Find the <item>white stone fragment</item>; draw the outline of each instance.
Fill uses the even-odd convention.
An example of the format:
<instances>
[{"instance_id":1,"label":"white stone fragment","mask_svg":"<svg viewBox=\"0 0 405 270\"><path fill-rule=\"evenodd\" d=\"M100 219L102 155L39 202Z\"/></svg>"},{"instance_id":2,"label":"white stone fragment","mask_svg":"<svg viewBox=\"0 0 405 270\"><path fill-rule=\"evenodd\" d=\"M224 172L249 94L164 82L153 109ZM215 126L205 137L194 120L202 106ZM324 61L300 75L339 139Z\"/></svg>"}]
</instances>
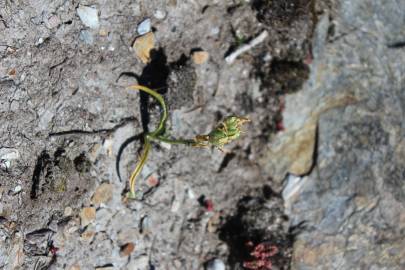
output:
<instances>
[{"instance_id":1,"label":"white stone fragment","mask_svg":"<svg viewBox=\"0 0 405 270\"><path fill-rule=\"evenodd\" d=\"M17 194L22 191L22 186L21 185L17 185L14 189L14 194Z\"/></svg>"},{"instance_id":2,"label":"white stone fragment","mask_svg":"<svg viewBox=\"0 0 405 270\"><path fill-rule=\"evenodd\" d=\"M225 270L225 265L223 261L221 259L215 258L207 263L206 270Z\"/></svg>"},{"instance_id":3,"label":"white stone fragment","mask_svg":"<svg viewBox=\"0 0 405 270\"><path fill-rule=\"evenodd\" d=\"M293 175L294 174L290 174L287 176L286 183L286 184L282 192L283 199L286 201L289 201L290 199L291 198L299 192L303 184L302 177Z\"/></svg>"},{"instance_id":4,"label":"white stone fragment","mask_svg":"<svg viewBox=\"0 0 405 270\"><path fill-rule=\"evenodd\" d=\"M157 19L162 20L166 17L166 12L162 10L156 10L154 13L154 17Z\"/></svg>"},{"instance_id":5,"label":"white stone fragment","mask_svg":"<svg viewBox=\"0 0 405 270\"><path fill-rule=\"evenodd\" d=\"M99 23L98 12L96 8L89 7L85 6L79 6L81 7L77 8L77 13L80 19L84 25L93 29L97 29L99 27Z\"/></svg>"},{"instance_id":6,"label":"white stone fragment","mask_svg":"<svg viewBox=\"0 0 405 270\"><path fill-rule=\"evenodd\" d=\"M148 18L144 20L138 25L137 30L137 31L139 35L143 35L151 31L151 20Z\"/></svg>"}]
</instances>

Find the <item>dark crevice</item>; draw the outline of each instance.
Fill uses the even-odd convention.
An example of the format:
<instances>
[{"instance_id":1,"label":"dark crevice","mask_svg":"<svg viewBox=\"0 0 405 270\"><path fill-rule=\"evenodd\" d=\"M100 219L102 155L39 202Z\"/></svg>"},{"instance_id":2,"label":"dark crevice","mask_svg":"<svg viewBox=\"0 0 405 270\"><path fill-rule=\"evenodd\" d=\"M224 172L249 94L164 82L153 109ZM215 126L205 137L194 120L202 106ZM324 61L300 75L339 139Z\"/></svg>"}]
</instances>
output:
<instances>
[{"instance_id":1,"label":"dark crevice","mask_svg":"<svg viewBox=\"0 0 405 270\"><path fill-rule=\"evenodd\" d=\"M50 233L55 233L54 231L48 228L41 228L43 229L39 229L26 234L25 238L30 238L31 236L38 235L46 235Z\"/></svg>"},{"instance_id":2,"label":"dark crevice","mask_svg":"<svg viewBox=\"0 0 405 270\"><path fill-rule=\"evenodd\" d=\"M397 49L405 47L405 41L398 41L400 42L396 42L388 44L387 47L391 49Z\"/></svg>"},{"instance_id":3,"label":"dark crevice","mask_svg":"<svg viewBox=\"0 0 405 270\"><path fill-rule=\"evenodd\" d=\"M30 196L31 199L36 199L38 190L39 188L41 174L43 174L44 170L44 169L51 161L50 156L46 150L44 150L38 158L35 166L32 178L32 184Z\"/></svg>"},{"instance_id":4,"label":"dark crevice","mask_svg":"<svg viewBox=\"0 0 405 270\"><path fill-rule=\"evenodd\" d=\"M62 136L75 134L84 135L88 135L104 133L110 133L114 132L121 127L131 122L136 122L137 120L136 118L131 116L132 117L127 117L123 119L116 125L111 128L107 128L95 130L88 130L90 131L84 130L76 129L64 131L54 132L49 133L48 137Z\"/></svg>"},{"instance_id":5,"label":"dark crevice","mask_svg":"<svg viewBox=\"0 0 405 270\"><path fill-rule=\"evenodd\" d=\"M236 154L234 153L227 153L222 161L218 170L218 174L219 173L225 169L233 158L235 158Z\"/></svg>"}]
</instances>

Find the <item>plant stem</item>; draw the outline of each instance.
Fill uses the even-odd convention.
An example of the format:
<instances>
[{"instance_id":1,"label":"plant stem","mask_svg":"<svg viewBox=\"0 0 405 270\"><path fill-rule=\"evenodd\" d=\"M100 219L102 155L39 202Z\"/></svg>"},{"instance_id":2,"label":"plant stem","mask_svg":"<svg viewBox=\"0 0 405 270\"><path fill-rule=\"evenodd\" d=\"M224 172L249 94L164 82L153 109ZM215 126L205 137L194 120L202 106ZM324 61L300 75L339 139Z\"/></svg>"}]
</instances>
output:
<instances>
[{"instance_id":1,"label":"plant stem","mask_svg":"<svg viewBox=\"0 0 405 270\"><path fill-rule=\"evenodd\" d=\"M159 135L164 132L166 122L168 117L167 108L167 107L164 100L162 96L156 92L152 90L147 87L139 85L133 85L128 87L128 89L143 91L152 96L158 101L161 106L163 111L157 129L156 129L148 134L149 135L153 137Z\"/></svg>"},{"instance_id":2,"label":"plant stem","mask_svg":"<svg viewBox=\"0 0 405 270\"><path fill-rule=\"evenodd\" d=\"M172 139L162 136L151 136L149 135L150 140L155 141L159 141L164 142L170 144L180 144L187 145L189 146L194 144L195 142L194 140L186 139Z\"/></svg>"},{"instance_id":3,"label":"plant stem","mask_svg":"<svg viewBox=\"0 0 405 270\"><path fill-rule=\"evenodd\" d=\"M143 152L140 158L140 160L130 177L129 181L130 183L130 190L129 197L131 198L135 198L135 188L136 178L140 173L143 167L146 162L149 152L150 148L151 150L151 145L149 140L146 136L145 140L145 144Z\"/></svg>"}]
</instances>

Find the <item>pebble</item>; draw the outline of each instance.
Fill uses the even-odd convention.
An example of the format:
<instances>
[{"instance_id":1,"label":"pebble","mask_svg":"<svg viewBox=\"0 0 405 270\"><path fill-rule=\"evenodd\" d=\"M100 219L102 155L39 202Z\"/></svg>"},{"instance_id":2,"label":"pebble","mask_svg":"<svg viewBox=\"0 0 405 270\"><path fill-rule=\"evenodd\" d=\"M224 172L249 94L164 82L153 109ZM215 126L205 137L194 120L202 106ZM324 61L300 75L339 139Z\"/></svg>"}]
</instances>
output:
<instances>
[{"instance_id":1,"label":"pebble","mask_svg":"<svg viewBox=\"0 0 405 270\"><path fill-rule=\"evenodd\" d=\"M88 225L95 220L96 216L96 209L93 207L86 207L82 209L79 215L81 219L81 226L84 227Z\"/></svg>"},{"instance_id":2,"label":"pebble","mask_svg":"<svg viewBox=\"0 0 405 270\"><path fill-rule=\"evenodd\" d=\"M91 7L83 6L79 6L81 7L77 8L77 13L80 19L84 25L93 29L97 29L99 26L99 22L98 13L97 9Z\"/></svg>"},{"instance_id":3,"label":"pebble","mask_svg":"<svg viewBox=\"0 0 405 270\"><path fill-rule=\"evenodd\" d=\"M40 37L35 44L35 46L39 46L40 45L44 42L44 38L42 37Z\"/></svg>"},{"instance_id":4,"label":"pebble","mask_svg":"<svg viewBox=\"0 0 405 270\"><path fill-rule=\"evenodd\" d=\"M209 58L209 53L205 51L196 51L192 53L192 59L194 63L199 65L205 63Z\"/></svg>"},{"instance_id":5,"label":"pebble","mask_svg":"<svg viewBox=\"0 0 405 270\"><path fill-rule=\"evenodd\" d=\"M166 17L166 12L161 10L156 10L154 13L154 17L157 19L162 20Z\"/></svg>"},{"instance_id":6,"label":"pebble","mask_svg":"<svg viewBox=\"0 0 405 270\"><path fill-rule=\"evenodd\" d=\"M207 263L206 270L225 270L225 265L223 261L217 258L216 258L212 260Z\"/></svg>"},{"instance_id":7,"label":"pebble","mask_svg":"<svg viewBox=\"0 0 405 270\"><path fill-rule=\"evenodd\" d=\"M133 45L133 48L137 57L145 64L149 62L150 60L150 52L153 48L154 50L155 42L155 38L153 32L150 32L146 34L138 37L137 37Z\"/></svg>"},{"instance_id":8,"label":"pebble","mask_svg":"<svg viewBox=\"0 0 405 270\"><path fill-rule=\"evenodd\" d=\"M194 192L191 188L188 188L187 191L188 198L193 200L194 198L195 200L196 196Z\"/></svg>"},{"instance_id":9,"label":"pebble","mask_svg":"<svg viewBox=\"0 0 405 270\"><path fill-rule=\"evenodd\" d=\"M151 20L148 18L146 19L139 24L137 28L137 31L139 35L143 35L151 31Z\"/></svg>"},{"instance_id":10,"label":"pebble","mask_svg":"<svg viewBox=\"0 0 405 270\"><path fill-rule=\"evenodd\" d=\"M112 197L112 192L113 188L112 184L107 183L103 183L99 186L98 186L91 199L91 202L95 205L100 205L101 203L105 203L104 204L110 201Z\"/></svg>"},{"instance_id":11,"label":"pebble","mask_svg":"<svg viewBox=\"0 0 405 270\"><path fill-rule=\"evenodd\" d=\"M66 207L64 210L64 216L67 217L72 216L73 212L73 209L70 207Z\"/></svg>"},{"instance_id":12,"label":"pebble","mask_svg":"<svg viewBox=\"0 0 405 270\"><path fill-rule=\"evenodd\" d=\"M17 194L22 191L22 186L21 185L17 185L14 189L14 194Z\"/></svg>"}]
</instances>

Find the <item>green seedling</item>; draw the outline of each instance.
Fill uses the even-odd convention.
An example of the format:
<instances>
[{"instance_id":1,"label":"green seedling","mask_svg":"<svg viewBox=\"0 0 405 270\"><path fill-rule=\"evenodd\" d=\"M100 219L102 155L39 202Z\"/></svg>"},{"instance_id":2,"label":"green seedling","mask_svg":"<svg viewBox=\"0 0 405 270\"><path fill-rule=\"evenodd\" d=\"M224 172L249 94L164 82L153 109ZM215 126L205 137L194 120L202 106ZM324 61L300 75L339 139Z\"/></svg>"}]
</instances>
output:
<instances>
[{"instance_id":1,"label":"green seedling","mask_svg":"<svg viewBox=\"0 0 405 270\"><path fill-rule=\"evenodd\" d=\"M162 109L162 112L158 126L155 130L144 135L144 148L139 161L131 175L129 180L130 188L128 195L129 198L135 198L135 186L136 180L146 162L153 142L163 142L171 144L181 144L196 147L208 147L213 146L224 152L223 146L240 137L242 133L241 128L243 124L250 121L248 118L236 116L228 116L221 122L209 133L205 135L198 135L193 139L173 139L167 134L165 134L166 130L165 127L168 116L168 112L166 104L162 96L153 90L147 87L139 85L133 85L128 87L128 89L142 91L154 97L158 102Z\"/></svg>"}]
</instances>

